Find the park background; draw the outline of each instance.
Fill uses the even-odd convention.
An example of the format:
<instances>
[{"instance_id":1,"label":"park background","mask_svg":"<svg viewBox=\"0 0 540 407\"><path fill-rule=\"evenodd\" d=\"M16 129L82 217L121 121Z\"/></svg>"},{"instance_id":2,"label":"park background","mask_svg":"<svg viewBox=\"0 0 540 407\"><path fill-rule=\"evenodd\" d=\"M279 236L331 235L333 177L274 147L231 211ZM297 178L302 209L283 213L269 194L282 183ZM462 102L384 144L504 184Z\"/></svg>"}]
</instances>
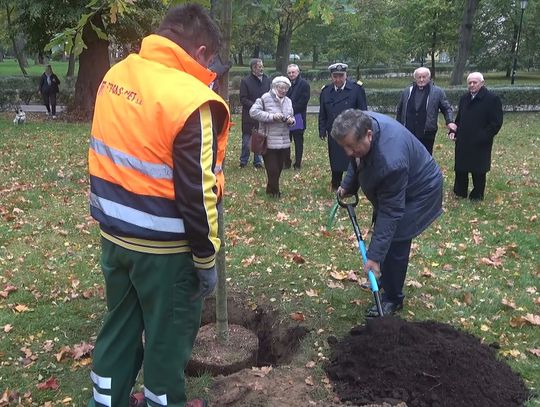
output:
<instances>
[{"instance_id":1,"label":"park background","mask_svg":"<svg viewBox=\"0 0 540 407\"><path fill-rule=\"evenodd\" d=\"M312 86L311 105L317 105L319 88L328 81L327 65L338 60L350 64L350 77L364 82L370 106L395 106L399 92L412 81L412 71L421 64L432 68L435 82L446 90L454 104L465 89L463 80L466 73L476 69L485 73L487 86L502 96L508 111L524 110L532 113L506 113L504 126L495 141L493 167L488 177L486 202L478 204L454 200L451 194L453 145L444 137L442 121L434 154L445 175L445 214L415 242L407 285L407 308L402 316L409 320L437 320L474 334L484 342L498 345L498 356L524 377L527 385L537 396L540 385L539 282L538 231L540 115L538 111L540 76L540 5L533 0L523 10L519 1L315 1L269 1L232 1L229 53L221 58L233 62L229 77L231 104L240 79L250 71L246 65L253 56L262 56L269 75L282 72L288 61L297 63ZM86 154L93 95L104 69L136 49L142 37L152 31L170 4L154 0L103 0L86 9L86 1L3 1L0 76L0 104L5 111L0 118L0 378L0 405L83 405L90 396L91 347L104 315L103 283L99 268L99 233L88 214ZM280 313L282 321L300 322L310 329L291 365L306 366L306 379L311 378L310 393L314 400L332 399L322 366L330 351L324 339L330 334L339 336L363 321L363 311L371 302L371 294L360 290L353 276L361 277L353 233L343 212L331 232L326 230L327 216L334 199L328 188L326 145L318 140L315 114L308 118L305 164L300 172L284 172L282 201L267 200L264 193L265 172L237 169L240 141L240 117L234 114L226 166L227 186L225 202L227 284L232 296L239 292L253 304L264 304ZM58 123L46 120L43 114L30 114L26 126L13 126L11 109L18 104L39 104L36 82L49 62L62 81L60 102L69 108ZM460 61L461 28L471 4L474 8L468 56ZM190 379L190 392L196 396L209 390L211 377ZM372 211L364 199L357 210L361 228L366 233ZM217 19L226 27L224 2L209 2ZM68 33L75 33L73 52L65 46ZM460 77L453 77L458 63L465 63ZM104 35L88 30L90 20ZM515 83L511 85L514 60L516 64ZM528 405L540 405L536 397Z\"/></svg>"}]
</instances>

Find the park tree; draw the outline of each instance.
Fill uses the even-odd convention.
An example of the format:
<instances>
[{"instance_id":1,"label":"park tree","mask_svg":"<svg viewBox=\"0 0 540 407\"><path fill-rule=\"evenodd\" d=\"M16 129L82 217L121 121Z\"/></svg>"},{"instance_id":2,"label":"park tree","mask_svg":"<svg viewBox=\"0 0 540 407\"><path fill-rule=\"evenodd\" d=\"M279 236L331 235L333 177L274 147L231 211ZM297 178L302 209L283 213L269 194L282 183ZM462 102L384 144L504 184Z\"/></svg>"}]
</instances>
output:
<instances>
[{"instance_id":1,"label":"park tree","mask_svg":"<svg viewBox=\"0 0 540 407\"><path fill-rule=\"evenodd\" d=\"M456 42L455 28L459 23L457 10L459 1L453 0L433 0L429 1L419 0L408 0L408 1L393 3L394 7L392 6L394 22L402 26L401 34L403 39L404 50L411 56L420 61L423 66L426 55L430 56L432 78L436 78L436 56L441 52L450 50Z\"/></svg>"},{"instance_id":2,"label":"park tree","mask_svg":"<svg viewBox=\"0 0 540 407\"><path fill-rule=\"evenodd\" d=\"M463 9L463 14L459 34L457 54L451 78L450 85L460 85L463 80L463 75L465 71L466 62L469 57L472 42L473 24L480 0L465 0L465 5Z\"/></svg>"},{"instance_id":3,"label":"park tree","mask_svg":"<svg viewBox=\"0 0 540 407\"><path fill-rule=\"evenodd\" d=\"M161 17L165 10L164 0L90 0L75 26L66 29L60 33L47 45L46 49L50 50L54 45L65 45L67 52L79 57L79 67L75 89L73 104L69 107L72 113L82 120L88 120L92 117L97 89L104 75L110 67L109 50L109 44L114 43L123 44L140 41L143 36L150 33L155 26L142 27L141 22L154 25L157 16ZM139 29L125 29L129 26L139 26ZM144 18L144 16L151 16L151 18ZM121 33L127 34L125 38Z\"/></svg>"},{"instance_id":4,"label":"park tree","mask_svg":"<svg viewBox=\"0 0 540 407\"><path fill-rule=\"evenodd\" d=\"M24 53L24 46L26 41L24 35L15 23L18 15L18 7L17 9L18 2L14 0L0 0L0 6L5 16L5 27L12 46L14 55L24 76L28 76L26 69L28 65L26 57Z\"/></svg>"}]
</instances>

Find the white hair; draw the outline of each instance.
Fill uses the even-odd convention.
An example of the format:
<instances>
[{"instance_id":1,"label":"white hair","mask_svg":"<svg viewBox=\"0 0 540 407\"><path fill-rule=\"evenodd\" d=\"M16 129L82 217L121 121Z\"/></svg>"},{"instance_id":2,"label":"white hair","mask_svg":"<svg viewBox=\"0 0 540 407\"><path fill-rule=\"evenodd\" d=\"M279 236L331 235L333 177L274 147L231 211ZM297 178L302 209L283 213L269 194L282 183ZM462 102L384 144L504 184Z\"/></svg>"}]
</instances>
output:
<instances>
[{"instance_id":1,"label":"white hair","mask_svg":"<svg viewBox=\"0 0 540 407\"><path fill-rule=\"evenodd\" d=\"M467 82L470 80L468 79L472 77L476 77L482 82L484 82L484 78L482 74L483 73L477 72L473 72L469 74L467 78Z\"/></svg>"},{"instance_id":2,"label":"white hair","mask_svg":"<svg viewBox=\"0 0 540 407\"><path fill-rule=\"evenodd\" d=\"M272 87L275 88L280 84L285 84L289 87L291 87L291 83L289 79L287 77L283 76L276 76L272 81Z\"/></svg>"},{"instance_id":3,"label":"white hair","mask_svg":"<svg viewBox=\"0 0 540 407\"><path fill-rule=\"evenodd\" d=\"M416 71L413 72L413 76L416 80L416 75L422 73L422 72L427 73L429 79L430 77L431 79L431 74L430 70L426 67L420 67L414 70Z\"/></svg>"}]
</instances>

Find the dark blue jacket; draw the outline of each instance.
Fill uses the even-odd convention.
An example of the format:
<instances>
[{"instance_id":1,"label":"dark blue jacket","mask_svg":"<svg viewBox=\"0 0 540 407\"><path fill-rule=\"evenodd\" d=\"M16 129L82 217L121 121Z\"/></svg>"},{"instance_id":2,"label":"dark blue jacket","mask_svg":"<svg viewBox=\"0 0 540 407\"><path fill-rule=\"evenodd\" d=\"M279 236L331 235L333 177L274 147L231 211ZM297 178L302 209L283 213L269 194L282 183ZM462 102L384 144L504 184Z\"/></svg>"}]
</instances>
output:
<instances>
[{"instance_id":1,"label":"dark blue jacket","mask_svg":"<svg viewBox=\"0 0 540 407\"><path fill-rule=\"evenodd\" d=\"M360 187L372 205L376 219L367 257L376 262L383 262L392 241L401 241L414 238L427 228L442 212L443 180L442 174L437 164L421 143L401 124L385 115L371 112L365 112L373 118L373 136L371 148L368 154L361 160L352 159L347 175L342 183L342 187L348 192L355 193Z\"/></svg>"},{"instance_id":2,"label":"dark blue jacket","mask_svg":"<svg viewBox=\"0 0 540 407\"><path fill-rule=\"evenodd\" d=\"M310 86L308 82L299 75L294 82L287 92L287 97L291 98L294 114L301 114L303 121L305 130L306 126L306 116L307 108L310 97Z\"/></svg>"},{"instance_id":3,"label":"dark blue jacket","mask_svg":"<svg viewBox=\"0 0 540 407\"><path fill-rule=\"evenodd\" d=\"M251 130L254 128L258 128L258 122L250 116L249 112L256 99L260 98L263 94L269 91L271 86L271 81L264 73L260 81L252 72L245 77L241 79L239 96L242 107L242 134L251 134Z\"/></svg>"},{"instance_id":4,"label":"dark blue jacket","mask_svg":"<svg viewBox=\"0 0 540 407\"><path fill-rule=\"evenodd\" d=\"M336 117L345 110L350 108L363 110L367 110L367 99L363 87L354 82L347 80L344 89L340 92L336 92L333 84L326 85L322 90L320 96L319 127L319 137L328 136L328 148L331 171L347 171L349 163L349 159L344 151L330 135L333 123Z\"/></svg>"}]
</instances>

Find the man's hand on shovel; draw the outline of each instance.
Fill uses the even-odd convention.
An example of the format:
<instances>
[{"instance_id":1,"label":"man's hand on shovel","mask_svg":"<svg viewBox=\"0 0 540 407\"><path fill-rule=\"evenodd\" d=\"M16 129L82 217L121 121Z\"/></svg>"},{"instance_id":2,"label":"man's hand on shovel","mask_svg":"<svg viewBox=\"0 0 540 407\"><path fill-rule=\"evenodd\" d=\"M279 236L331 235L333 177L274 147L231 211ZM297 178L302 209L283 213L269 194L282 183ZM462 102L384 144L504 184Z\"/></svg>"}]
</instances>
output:
<instances>
[{"instance_id":1,"label":"man's hand on shovel","mask_svg":"<svg viewBox=\"0 0 540 407\"><path fill-rule=\"evenodd\" d=\"M371 270L374 274L376 279L379 280L381 276L380 267L380 263L369 259L368 258L364 265L364 270L366 274Z\"/></svg>"}]
</instances>

